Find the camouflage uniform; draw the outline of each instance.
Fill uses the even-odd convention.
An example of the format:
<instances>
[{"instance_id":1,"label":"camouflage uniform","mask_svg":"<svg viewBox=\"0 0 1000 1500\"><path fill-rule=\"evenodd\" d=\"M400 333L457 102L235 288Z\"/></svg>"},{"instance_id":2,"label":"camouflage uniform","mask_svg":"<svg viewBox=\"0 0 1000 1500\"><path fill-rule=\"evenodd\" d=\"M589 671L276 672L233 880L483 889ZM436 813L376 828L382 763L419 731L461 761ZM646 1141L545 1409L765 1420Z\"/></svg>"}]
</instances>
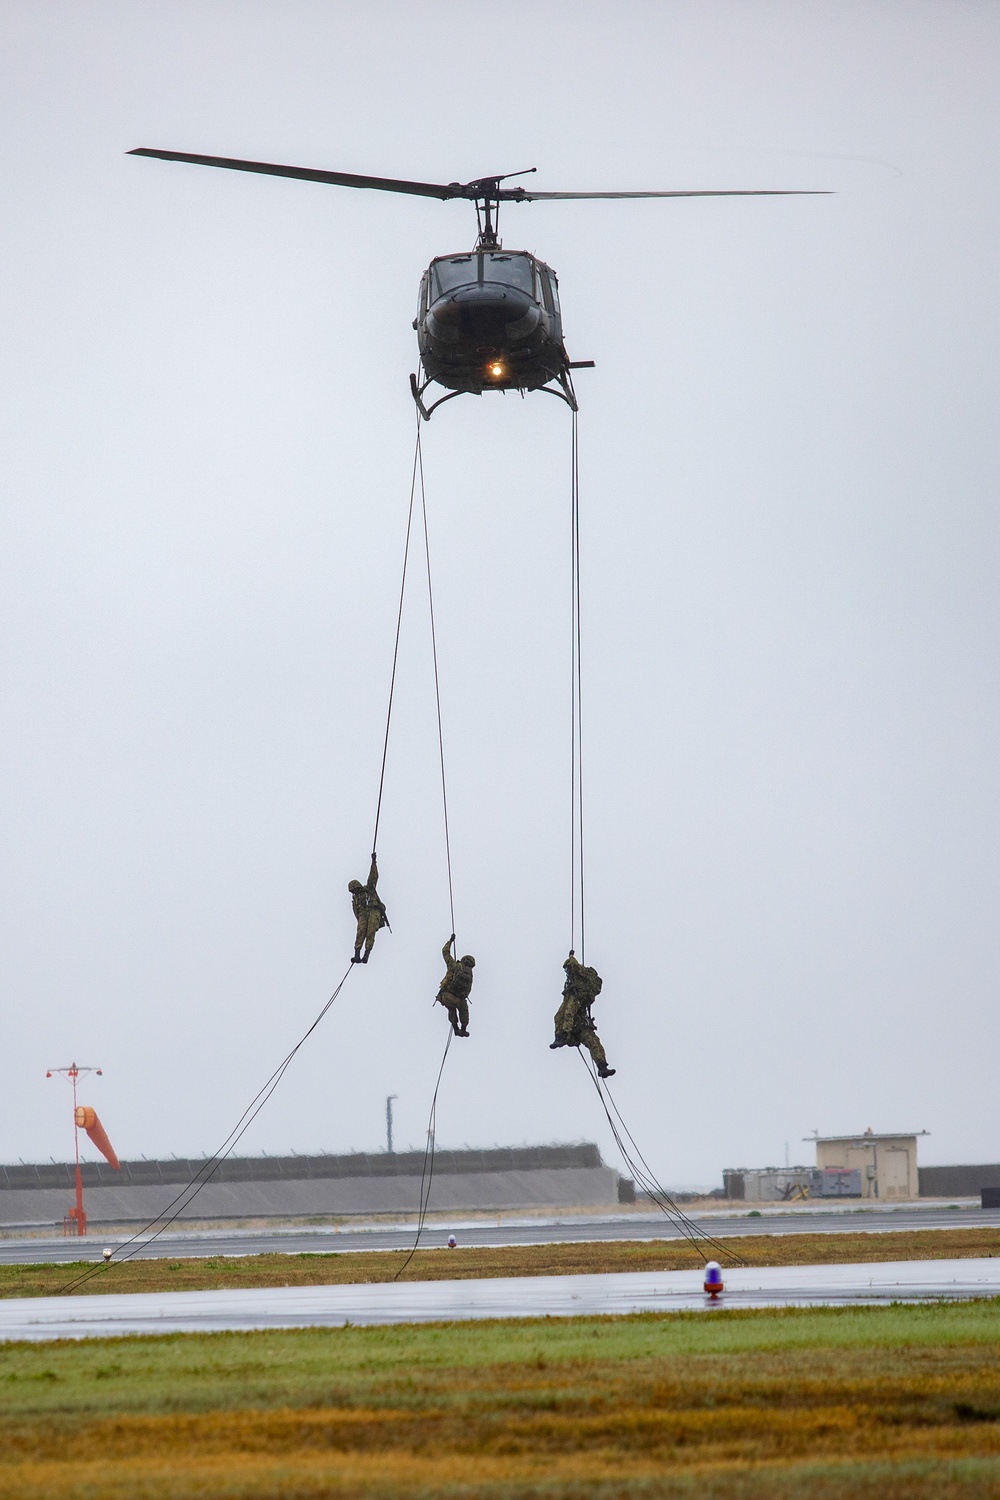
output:
<instances>
[{"instance_id":1,"label":"camouflage uniform","mask_svg":"<svg viewBox=\"0 0 1000 1500\"><path fill-rule=\"evenodd\" d=\"M602 989L602 980L595 969L581 964L571 952L563 967L566 973L562 1003L555 1017L555 1040L550 1046L554 1049L564 1046L583 1046L588 1050L601 1077L611 1077L615 1071L609 1067L605 1051L599 1037L589 1008Z\"/></svg>"},{"instance_id":2,"label":"camouflage uniform","mask_svg":"<svg viewBox=\"0 0 1000 1500\"><path fill-rule=\"evenodd\" d=\"M450 952L455 939L453 934L441 950L447 966L447 973L441 983L436 1000L447 1008L450 1021L455 1035L467 1038L469 1021L468 999L473 983L474 956L466 955L457 961Z\"/></svg>"},{"instance_id":3,"label":"camouflage uniform","mask_svg":"<svg viewBox=\"0 0 1000 1500\"><path fill-rule=\"evenodd\" d=\"M373 851L371 866L367 884L363 885L358 880L352 880L347 888L351 891L353 911L357 921L354 956L351 962L367 962L378 931L387 924L386 909L377 894L378 871L376 856ZM364 958L360 956L364 945Z\"/></svg>"}]
</instances>

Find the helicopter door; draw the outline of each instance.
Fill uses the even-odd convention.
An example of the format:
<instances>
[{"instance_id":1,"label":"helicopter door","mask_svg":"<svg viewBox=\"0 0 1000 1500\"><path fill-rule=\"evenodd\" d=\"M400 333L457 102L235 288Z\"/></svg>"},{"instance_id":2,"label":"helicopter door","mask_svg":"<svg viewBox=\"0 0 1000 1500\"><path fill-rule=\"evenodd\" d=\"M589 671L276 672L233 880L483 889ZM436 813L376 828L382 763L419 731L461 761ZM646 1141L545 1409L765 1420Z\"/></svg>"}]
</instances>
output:
<instances>
[{"instance_id":1,"label":"helicopter door","mask_svg":"<svg viewBox=\"0 0 1000 1500\"><path fill-rule=\"evenodd\" d=\"M561 317L559 300L557 279L555 275L552 271L547 269L545 273L545 278L549 295L549 304L553 313L558 317Z\"/></svg>"}]
</instances>

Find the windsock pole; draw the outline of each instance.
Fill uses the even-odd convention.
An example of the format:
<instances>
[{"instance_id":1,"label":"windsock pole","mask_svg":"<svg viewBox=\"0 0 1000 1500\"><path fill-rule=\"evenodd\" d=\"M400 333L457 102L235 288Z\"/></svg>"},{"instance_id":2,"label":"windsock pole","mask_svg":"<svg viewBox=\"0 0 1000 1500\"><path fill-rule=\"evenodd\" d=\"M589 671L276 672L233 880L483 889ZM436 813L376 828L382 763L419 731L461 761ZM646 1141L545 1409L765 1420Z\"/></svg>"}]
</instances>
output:
<instances>
[{"instance_id":1,"label":"windsock pole","mask_svg":"<svg viewBox=\"0 0 1000 1500\"><path fill-rule=\"evenodd\" d=\"M83 1203L83 1191L79 1152L79 1128L77 1122L77 1081L78 1071L74 1063L72 1071L74 1114L75 1187L76 1191L76 1200L75 1209L71 1211L71 1215L75 1216L77 1236L86 1236L86 1216Z\"/></svg>"},{"instance_id":2,"label":"windsock pole","mask_svg":"<svg viewBox=\"0 0 1000 1500\"><path fill-rule=\"evenodd\" d=\"M99 1077L103 1073L101 1068L81 1067L74 1062L67 1068L55 1068L47 1071L46 1078L58 1073L68 1079L73 1090L74 1150L75 1182L75 1202L64 1218L64 1233L76 1236L87 1236L87 1218L84 1207L79 1145L79 1127L87 1122L84 1116L93 1116L92 1123L96 1123L96 1116L92 1110L82 1109L77 1104L77 1084L80 1076L95 1072Z\"/></svg>"}]
</instances>

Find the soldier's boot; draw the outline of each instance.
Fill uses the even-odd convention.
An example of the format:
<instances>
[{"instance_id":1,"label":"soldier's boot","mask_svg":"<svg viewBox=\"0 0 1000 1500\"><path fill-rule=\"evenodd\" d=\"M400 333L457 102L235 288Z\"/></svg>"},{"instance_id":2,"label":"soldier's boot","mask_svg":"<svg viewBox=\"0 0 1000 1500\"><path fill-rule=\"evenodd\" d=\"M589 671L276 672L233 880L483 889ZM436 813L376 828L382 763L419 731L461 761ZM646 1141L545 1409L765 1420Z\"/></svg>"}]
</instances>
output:
<instances>
[{"instance_id":1,"label":"soldier's boot","mask_svg":"<svg viewBox=\"0 0 1000 1500\"><path fill-rule=\"evenodd\" d=\"M352 964L356 963L360 963L362 961L359 947L355 952L351 959Z\"/></svg>"},{"instance_id":2,"label":"soldier's boot","mask_svg":"<svg viewBox=\"0 0 1000 1500\"><path fill-rule=\"evenodd\" d=\"M605 1063L598 1066L598 1076L603 1079L616 1075L616 1069L610 1067Z\"/></svg>"},{"instance_id":3,"label":"soldier's boot","mask_svg":"<svg viewBox=\"0 0 1000 1500\"><path fill-rule=\"evenodd\" d=\"M366 949L365 953L358 961L366 965L369 960L371 949Z\"/></svg>"},{"instance_id":4,"label":"soldier's boot","mask_svg":"<svg viewBox=\"0 0 1000 1500\"><path fill-rule=\"evenodd\" d=\"M556 1039L549 1046L550 1050L556 1050L569 1044L567 1040L564 1036L557 1035Z\"/></svg>"}]
</instances>

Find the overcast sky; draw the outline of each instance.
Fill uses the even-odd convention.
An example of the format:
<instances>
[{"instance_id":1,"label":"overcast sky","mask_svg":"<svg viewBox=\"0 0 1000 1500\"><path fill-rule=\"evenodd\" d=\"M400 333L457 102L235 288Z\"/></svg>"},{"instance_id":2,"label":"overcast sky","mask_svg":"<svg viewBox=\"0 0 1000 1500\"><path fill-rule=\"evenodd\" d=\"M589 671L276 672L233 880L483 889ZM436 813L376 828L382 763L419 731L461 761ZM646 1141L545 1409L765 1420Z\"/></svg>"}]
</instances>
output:
<instances>
[{"instance_id":1,"label":"overcast sky","mask_svg":"<svg viewBox=\"0 0 1000 1500\"><path fill-rule=\"evenodd\" d=\"M624 1117L667 1184L718 1183L723 1166L812 1159L807 1133L928 1129L922 1161L995 1160L1000 778L997 395L999 14L995 3L554 3L307 3L303 0L9 1L0 5L2 489L0 500L0 990L4 1014L0 1159L65 1159L72 1146L68 1089L45 1069L75 1060L105 1069L85 1090L122 1157L212 1151L343 974L354 934L346 883L368 869L413 442L413 309L429 258L472 244L471 208L127 157L139 145L445 182L537 165L539 189L827 187L830 197L510 206L501 225L506 245L539 253L559 272L570 357L597 361L580 375L589 958L605 977L596 1012ZM573 1053L548 1051L569 940L569 410L538 395L456 399L424 429L460 949L477 955L471 1040L453 1046L440 1092L437 1140L448 1146L596 1139L618 1165L591 1086ZM433 1001L449 926L425 600L414 586L406 612L379 850L393 935L384 933L241 1146L250 1152L380 1149L386 1094L398 1094L396 1145L420 1145L448 1021Z\"/></svg>"}]
</instances>

